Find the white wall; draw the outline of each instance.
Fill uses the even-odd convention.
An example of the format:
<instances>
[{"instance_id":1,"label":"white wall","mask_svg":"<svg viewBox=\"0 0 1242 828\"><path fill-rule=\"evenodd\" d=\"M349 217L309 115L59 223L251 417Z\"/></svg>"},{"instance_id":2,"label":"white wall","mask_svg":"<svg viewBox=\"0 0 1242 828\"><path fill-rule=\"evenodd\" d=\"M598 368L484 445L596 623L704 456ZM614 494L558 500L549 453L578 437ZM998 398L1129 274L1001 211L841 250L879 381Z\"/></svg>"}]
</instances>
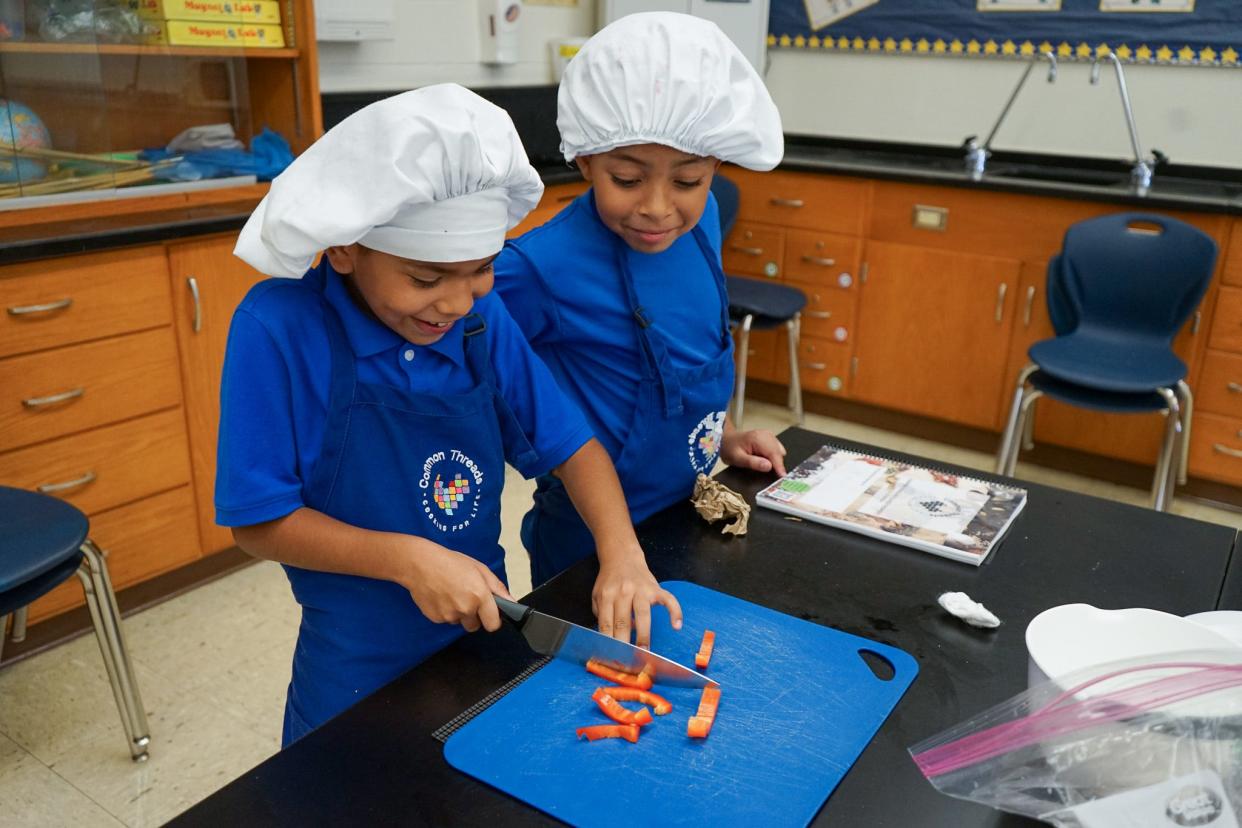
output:
<instances>
[{"instance_id":1,"label":"white wall","mask_svg":"<svg viewBox=\"0 0 1242 828\"><path fill-rule=\"evenodd\" d=\"M771 49L766 81L781 111L786 132L852 138L956 146L970 133L985 138L1024 67L1009 61L847 54ZM1242 69L1127 65L1125 72L1143 151L1158 147L1175 162L1242 168ZM1046 83L1046 63L1034 70L994 142L993 148L1108 158L1132 156L1122 106L1111 67L1101 76L1100 86L1090 86L1087 64L1065 63L1055 84Z\"/></svg>"},{"instance_id":2,"label":"white wall","mask_svg":"<svg viewBox=\"0 0 1242 828\"><path fill-rule=\"evenodd\" d=\"M969 133L985 137L1023 68L1019 63L1006 61L848 54L773 49L766 78L789 133L955 146ZM553 83L549 42L557 37L588 36L595 31L596 0L579 0L577 7L530 5L524 7L518 63L500 68L479 63L478 14L476 0L398 0L394 40L354 44L319 43L320 81L323 92L400 90L448 80L472 86L507 86ZM1130 66L1126 72L1143 149L1160 148L1176 162L1242 168L1242 70L1183 67ZM1108 158L1129 158L1130 145L1114 77L1107 71L1098 87L1089 86L1087 65L1066 63L1055 85L1045 83L1041 69L1033 73L995 142L994 148Z\"/></svg>"},{"instance_id":3,"label":"white wall","mask_svg":"<svg viewBox=\"0 0 1242 828\"><path fill-rule=\"evenodd\" d=\"M454 82L473 87L553 84L550 42L554 38L591 35L595 30L596 0L579 0L577 6L525 5L521 17L519 62L505 66L488 66L479 62L479 15L476 0L396 0L397 14L393 40L356 43L319 42L320 86L322 92L402 90L433 83Z\"/></svg>"}]
</instances>

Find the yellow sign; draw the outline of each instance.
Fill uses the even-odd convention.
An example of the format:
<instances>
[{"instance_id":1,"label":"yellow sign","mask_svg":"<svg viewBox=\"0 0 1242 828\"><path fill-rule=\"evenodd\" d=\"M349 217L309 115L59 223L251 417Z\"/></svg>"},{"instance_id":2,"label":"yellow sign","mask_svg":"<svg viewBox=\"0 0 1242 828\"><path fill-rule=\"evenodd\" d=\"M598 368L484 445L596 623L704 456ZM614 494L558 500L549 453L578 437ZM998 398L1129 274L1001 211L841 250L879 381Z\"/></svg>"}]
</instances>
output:
<instances>
[{"instance_id":1,"label":"yellow sign","mask_svg":"<svg viewBox=\"0 0 1242 828\"><path fill-rule=\"evenodd\" d=\"M282 20L278 0L129 0L129 5L141 18L151 20L214 20L220 22L227 21L241 23L278 23Z\"/></svg>"}]
</instances>

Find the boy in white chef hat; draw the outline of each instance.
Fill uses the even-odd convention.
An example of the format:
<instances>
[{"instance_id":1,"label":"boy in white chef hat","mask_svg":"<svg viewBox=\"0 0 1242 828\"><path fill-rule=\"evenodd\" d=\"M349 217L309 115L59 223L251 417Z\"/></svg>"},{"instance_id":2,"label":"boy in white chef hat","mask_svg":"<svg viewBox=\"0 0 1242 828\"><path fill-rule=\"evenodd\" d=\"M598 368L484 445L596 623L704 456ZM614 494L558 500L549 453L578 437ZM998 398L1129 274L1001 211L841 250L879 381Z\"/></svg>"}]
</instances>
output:
<instances>
[{"instance_id":1,"label":"boy in white chef hat","mask_svg":"<svg viewBox=\"0 0 1242 828\"><path fill-rule=\"evenodd\" d=\"M560 86L558 120L564 157L575 163L592 188L546 224L510 243L496 262L497 289L523 331L567 393L583 410L594 432L613 459L635 521L691 496L698 473L709 473L718 457L729 464L782 475L784 448L769 431L736 431L725 415L734 380L718 210L708 188L722 160L756 170L771 170L784 155L780 117L761 79L732 42L714 23L686 15L658 12L625 16L594 35L568 64ZM532 579L539 584L593 550L592 535L573 510L568 492L559 480L544 475L523 525L523 541L532 558Z\"/></svg>"},{"instance_id":2,"label":"boy in white chef hat","mask_svg":"<svg viewBox=\"0 0 1242 828\"><path fill-rule=\"evenodd\" d=\"M500 498L506 460L527 476L551 474L564 482L599 542L601 567L592 600L602 628L628 639L632 623L641 642L649 638L651 604L664 604L678 627L681 609L651 576L631 525L612 464L573 404L566 399L491 290L492 265L506 234L537 202L543 190L507 114L465 89L448 83L405 93L368 106L332 129L280 175L241 233L235 254L274 278L256 285L237 309L230 331L223 378L216 500L218 523L232 527L239 546L258 557L282 562L303 612L286 709L284 739L287 745L467 631L501 625L493 594L506 595L500 533Z\"/></svg>"}]
</instances>

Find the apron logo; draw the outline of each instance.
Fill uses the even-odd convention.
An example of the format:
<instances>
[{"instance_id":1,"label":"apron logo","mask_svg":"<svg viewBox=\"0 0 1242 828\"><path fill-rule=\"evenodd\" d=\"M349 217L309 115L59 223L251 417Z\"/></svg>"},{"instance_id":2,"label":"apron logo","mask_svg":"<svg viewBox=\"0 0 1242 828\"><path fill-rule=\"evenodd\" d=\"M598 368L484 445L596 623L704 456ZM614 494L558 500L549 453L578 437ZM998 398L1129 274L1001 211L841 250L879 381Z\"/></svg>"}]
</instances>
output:
<instances>
[{"instance_id":1,"label":"apron logo","mask_svg":"<svg viewBox=\"0 0 1242 828\"><path fill-rule=\"evenodd\" d=\"M422 505L425 517L441 532L456 532L469 527L478 513L479 498L484 476L482 471L471 458L454 448L448 452L440 451L429 456L424 462L419 487L423 490Z\"/></svg>"},{"instance_id":2,"label":"apron logo","mask_svg":"<svg viewBox=\"0 0 1242 828\"><path fill-rule=\"evenodd\" d=\"M692 430L688 438L688 449L690 466L697 472L709 473L718 456L721 443L726 413L722 411L708 414Z\"/></svg>"}]
</instances>

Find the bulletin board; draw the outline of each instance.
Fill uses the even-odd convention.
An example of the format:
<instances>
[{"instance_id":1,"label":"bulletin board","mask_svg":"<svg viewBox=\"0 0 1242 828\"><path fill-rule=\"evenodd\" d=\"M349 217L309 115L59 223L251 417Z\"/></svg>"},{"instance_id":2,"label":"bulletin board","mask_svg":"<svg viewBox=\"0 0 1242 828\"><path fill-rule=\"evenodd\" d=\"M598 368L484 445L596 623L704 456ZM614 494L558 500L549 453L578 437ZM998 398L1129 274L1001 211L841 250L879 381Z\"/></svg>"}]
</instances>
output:
<instances>
[{"instance_id":1,"label":"bulletin board","mask_svg":"<svg viewBox=\"0 0 1242 828\"><path fill-rule=\"evenodd\" d=\"M1224 67L1242 67L1242 0L771 0L768 47L899 55L940 55L951 57L1022 59L1050 50L1061 60L1090 60L1114 51L1124 62Z\"/></svg>"}]
</instances>

